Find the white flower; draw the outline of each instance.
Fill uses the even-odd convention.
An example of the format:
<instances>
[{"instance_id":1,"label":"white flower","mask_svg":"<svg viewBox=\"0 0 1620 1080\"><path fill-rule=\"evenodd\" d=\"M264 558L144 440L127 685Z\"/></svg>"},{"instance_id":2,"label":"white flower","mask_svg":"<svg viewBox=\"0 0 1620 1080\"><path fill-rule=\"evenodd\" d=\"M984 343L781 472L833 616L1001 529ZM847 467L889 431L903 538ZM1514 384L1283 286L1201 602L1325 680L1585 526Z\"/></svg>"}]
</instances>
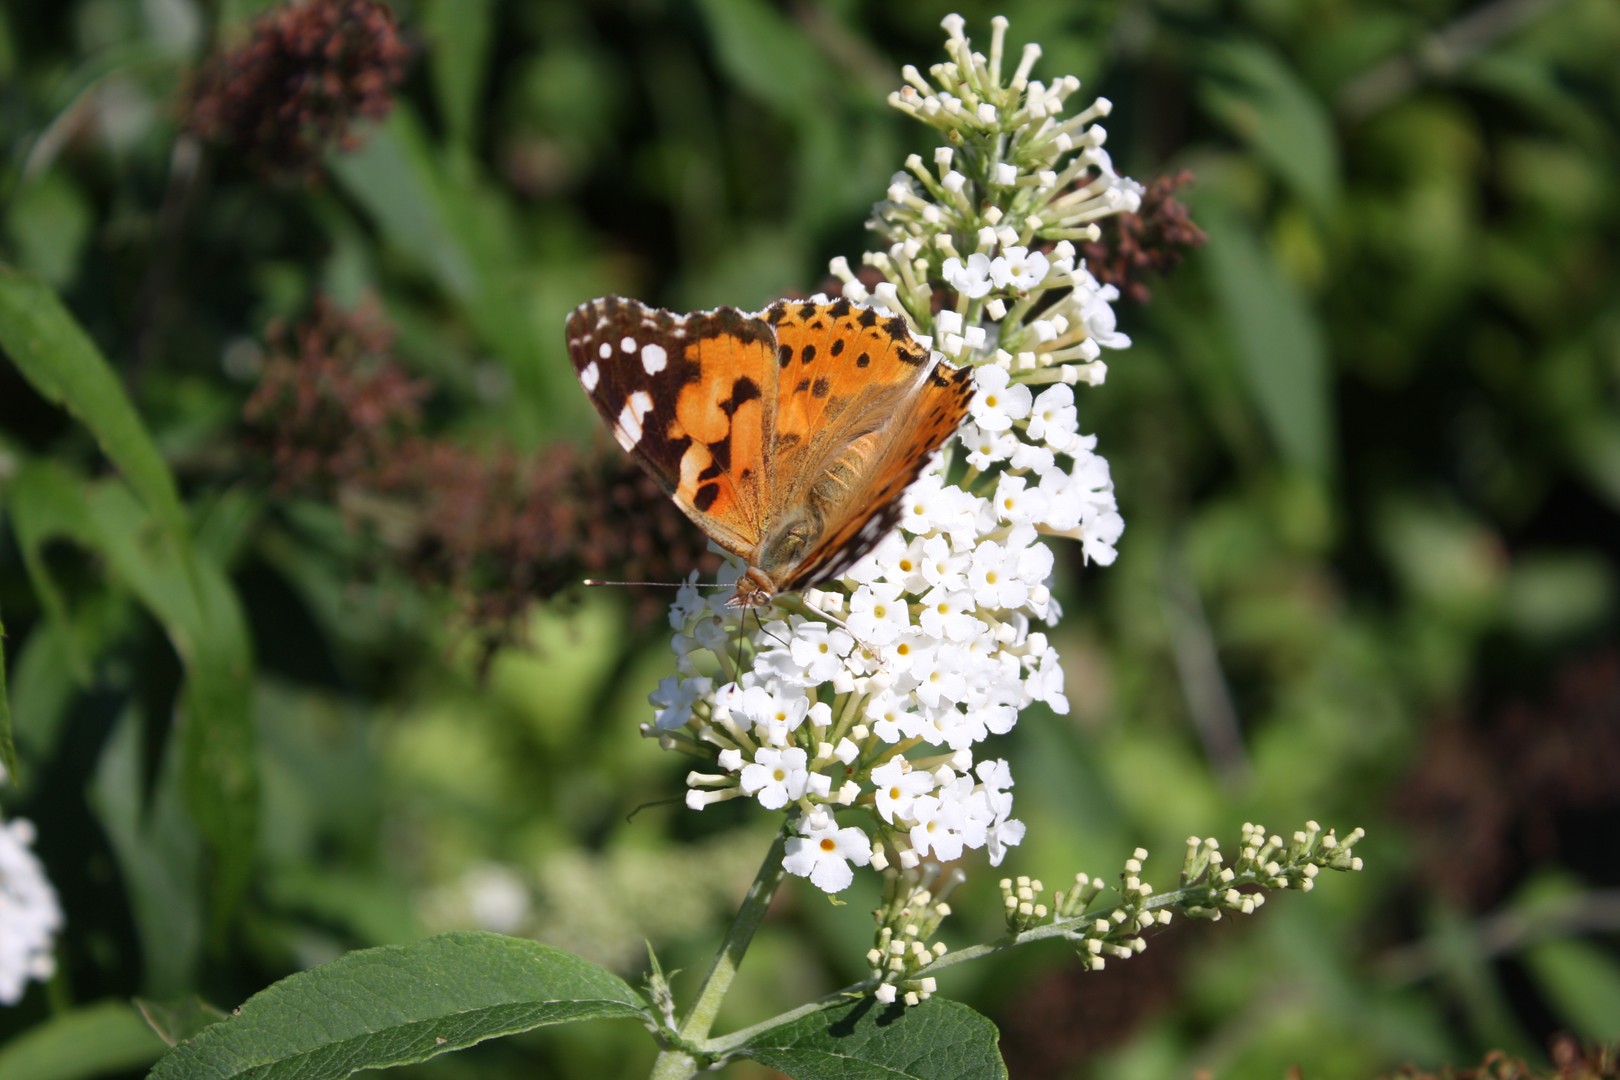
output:
<instances>
[{"instance_id":1,"label":"white flower","mask_svg":"<svg viewBox=\"0 0 1620 1080\"><path fill-rule=\"evenodd\" d=\"M649 697L649 702L656 710L654 724L663 731L683 726L691 716L695 702L708 695L712 688L712 680L705 677L681 678L677 676L669 676L660 681L658 688Z\"/></svg>"},{"instance_id":2,"label":"white flower","mask_svg":"<svg viewBox=\"0 0 1620 1080\"><path fill-rule=\"evenodd\" d=\"M1033 400L1027 430L1030 438L1045 441L1056 451L1064 453L1074 441L1077 425L1077 416L1072 388L1059 382L1049 387Z\"/></svg>"},{"instance_id":3,"label":"white flower","mask_svg":"<svg viewBox=\"0 0 1620 1080\"><path fill-rule=\"evenodd\" d=\"M947 862L960 858L964 849L964 832L970 827L965 806L957 799L923 795L914 800L912 816L916 822L909 831L908 837L913 850L924 856L931 854L937 860Z\"/></svg>"},{"instance_id":4,"label":"white flower","mask_svg":"<svg viewBox=\"0 0 1620 1080\"><path fill-rule=\"evenodd\" d=\"M810 709L810 701L802 688L777 684L773 687L758 685L748 687L729 705L732 717L746 728L752 728L762 741L780 746L785 745L790 734L800 726Z\"/></svg>"},{"instance_id":5,"label":"white flower","mask_svg":"<svg viewBox=\"0 0 1620 1080\"><path fill-rule=\"evenodd\" d=\"M908 605L902 597L900 585L884 582L859 586L850 598L850 613L846 623L850 632L859 640L870 646L883 646L893 643L910 623Z\"/></svg>"},{"instance_id":6,"label":"white flower","mask_svg":"<svg viewBox=\"0 0 1620 1080\"><path fill-rule=\"evenodd\" d=\"M1013 608L1022 604L1028 597L1028 585L1019 577L1016 558L1009 559L1009 550L1001 544L987 539L974 550L969 578L969 586L977 604L986 608Z\"/></svg>"},{"instance_id":7,"label":"white flower","mask_svg":"<svg viewBox=\"0 0 1620 1080\"><path fill-rule=\"evenodd\" d=\"M1066 109L1077 79L1031 80L1037 50L1026 50L1010 82L993 89L990 62L971 53L959 19L951 19L952 58L925 75L911 68L892 103L945 135L931 170L914 154L875 213L884 246L861 259L883 279L866 289L843 258L831 265L847 299L932 332L918 344L963 364L977 361L967 424L923 469L897 505L897 526L842 575L749 621L714 596L683 588L671 612L677 675L661 683L652 700L665 746L711 757L720 769L688 772L688 804L695 808L746 795L787 814L807 810L788 846L784 867L829 891L840 891L874 856L866 831L836 826L828 804L848 806L885 834L884 864L906 869L982 847L996 864L1025 833L1012 811L1012 777L1004 760L975 760L1033 702L1068 711L1059 656L1037 624L1055 625L1062 611L1050 592L1054 536L1078 542L1087 562L1112 563L1123 526L1107 463L1080 431L1074 386L1101 384L1101 349L1128 346L1114 319L1115 288L1102 286L1077 260L1074 238L1138 198L1140 187L1115 173L1094 120L1109 115L1105 101L1076 114ZM729 556L721 580L734 582L745 567ZM982 166L1012 156L987 185Z\"/></svg>"},{"instance_id":8,"label":"white flower","mask_svg":"<svg viewBox=\"0 0 1620 1080\"><path fill-rule=\"evenodd\" d=\"M892 744L901 740L920 737L924 728L924 717L911 707L912 701L909 695L885 691L873 695L865 704L864 715L872 723L874 733L885 742Z\"/></svg>"},{"instance_id":9,"label":"white flower","mask_svg":"<svg viewBox=\"0 0 1620 1080\"><path fill-rule=\"evenodd\" d=\"M1077 287L1073 294L1078 300L1081 318L1086 328L1088 337L1100 346L1116 349L1130 347L1131 341L1128 336L1116 330L1116 317L1111 303L1120 296L1117 287L1111 284L1104 286L1098 285L1087 272L1086 278L1090 280L1091 288Z\"/></svg>"},{"instance_id":10,"label":"white flower","mask_svg":"<svg viewBox=\"0 0 1620 1080\"><path fill-rule=\"evenodd\" d=\"M1047 497L1039 487L1029 489L1027 477L1012 473L1004 473L999 480L992 501L997 516L1002 520L1020 524L1040 520L1045 516Z\"/></svg>"},{"instance_id":11,"label":"white flower","mask_svg":"<svg viewBox=\"0 0 1620 1080\"><path fill-rule=\"evenodd\" d=\"M740 785L744 793L755 796L765 809L782 809L788 802L802 798L809 786L808 756L805 750L795 747L780 750L762 746L754 755L754 761L743 768L740 779Z\"/></svg>"},{"instance_id":12,"label":"white flower","mask_svg":"<svg viewBox=\"0 0 1620 1080\"><path fill-rule=\"evenodd\" d=\"M1012 246L1004 249L1002 254L990 264L990 278L998 288L1010 287L1021 292L1028 291L1038 286L1046 277L1049 271L1049 263L1047 257L1039 251L1033 252L1022 246Z\"/></svg>"},{"instance_id":13,"label":"white flower","mask_svg":"<svg viewBox=\"0 0 1620 1080\"><path fill-rule=\"evenodd\" d=\"M853 827L839 828L831 815L818 808L800 823L802 837L788 837L783 865L786 872L802 877L809 877L812 883L827 893L837 893L848 887L854 878L851 865L864 866L870 863L872 855L870 840L861 829Z\"/></svg>"},{"instance_id":14,"label":"white flower","mask_svg":"<svg viewBox=\"0 0 1620 1080\"><path fill-rule=\"evenodd\" d=\"M975 394L969 409L975 423L985 432L1000 432L1010 429L1014 421L1029 416L1033 397L1028 386L1021 384L1009 384L1010 374L998 365L986 364L974 369Z\"/></svg>"},{"instance_id":15,"label":"white flower","mask_svg":"<svg viewBox=\"0 0 1620 1080\"><path fill-rule=\"evenodd\" d=\"M870 775L875 789L875 804L884 820L892 824L897 816L903 819L910 818L914 800L934 789L935 781L931 774L925 771L913 769L909 761L902 757L895 757L883 765L873 769Z\"/></svg>"},{"instance_id":16,"label":"white flower","mask_svg":"<svg viewBox=\"0 0 1620 1080\"><path fill-rule=\"evenodd\" d=\"M945 260L941 268L944 279L952 288L971 299L984 297L991 289L991 261L988 256L981 253L974 253L969 256L965 264L960 258L954 256Z\"/></svg>"},{"instance_id":17,"label":"white flower","mask_svg":"<svg viewBox=\"0 0 1620 1080\"><path fill-rule=\"evenodd\" d=\"M998 463L1012 459L1024 448L1029 446L1008 431L994 432L986 431L973 422L965 422L958 433L958 439L968 451L966 461L975 469L982 471L989 470Z\"/></svg>"},{"instance_id":18,"label":"white flower","mask_svg":"<svg viewBox=\"0 0 1620 1080\"><path fill-rule=\"evenodd\" d=\"M918 625L923 632L933 637L960 643L983 631L983 625L972 613L973 595L966 591L953 591L942 586L934 586L921 599L921 607L918 614Z\"/></svg>"},{"instance_id":19,"label":"white flower","mask_svg":"<svg viewBox=\"0 0 1620 1080\"><path fill-rule=\"evenodd\" d=\"M23 818L0 824L0 1005L13 1005L21 1000L28 980L47 981L55 973L54 940L64 921L55 891L31 848L35 835L32 823Z\"/></svg>"},{"instance_id":20,"label":"white flower","mask_svg":"<svg viewBox=\"0 0 1620 1080\"><path fill-rule=\"evenodd\" d=\"M817 621L803 620L795 628L789 649L792 660L802 670L804 678L809 685L830 681L843 666L843 659L854 646L854 640L847 631Z\"/></svg>"}]
</instances>

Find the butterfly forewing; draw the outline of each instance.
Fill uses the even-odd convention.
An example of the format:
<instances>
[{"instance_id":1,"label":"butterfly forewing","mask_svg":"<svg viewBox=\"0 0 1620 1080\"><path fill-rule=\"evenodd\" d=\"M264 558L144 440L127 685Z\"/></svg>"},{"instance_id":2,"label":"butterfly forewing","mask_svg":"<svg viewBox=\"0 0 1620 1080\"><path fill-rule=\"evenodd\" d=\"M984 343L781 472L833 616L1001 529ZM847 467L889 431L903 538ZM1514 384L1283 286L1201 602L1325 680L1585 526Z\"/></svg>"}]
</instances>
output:
<instances>
[{"instance_id":1,"label":"butterfly forewing","mask_svg":"<svg viewBox=\"0 0 1620 1080\"><path fill-rule=\"evenodd\" d=\"M682 316L613 296L582 305L571 314L567 326L570 354L581 383L621 446L633 455L687 515L721 546L746 559L758 542L768 506L768 436L775 396L775 339L766 323L729 307Z\"/></svg>"}]
</instances>

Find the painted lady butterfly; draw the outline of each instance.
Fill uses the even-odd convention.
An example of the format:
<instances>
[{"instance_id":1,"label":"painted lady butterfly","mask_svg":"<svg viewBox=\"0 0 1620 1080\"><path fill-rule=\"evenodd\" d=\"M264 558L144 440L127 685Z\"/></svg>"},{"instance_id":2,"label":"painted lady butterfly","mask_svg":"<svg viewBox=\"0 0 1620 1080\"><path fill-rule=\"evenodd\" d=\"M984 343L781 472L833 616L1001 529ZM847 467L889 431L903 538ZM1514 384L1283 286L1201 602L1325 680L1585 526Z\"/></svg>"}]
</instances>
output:
<instances>
[{"instance_id":1,"label":"painted lady butterfly","mask_svg":"<svg viewBox=\"0 0 1620 1080\"><path fill-rule=\"evenodd\" d=\"M903 492L965 416L972 393L971 369L930 361L930 351L911 336L903 316L887 316L847 300L779 301L752 315L729 307L683 315L648 307L634 300L608 296L582 305L566 321L569 350L581 384L619 441L710 538L748 564L728 604L735 607L765 607L777 593L799 590L842 574L897 524Z\"/></svg>"}]
</instances>

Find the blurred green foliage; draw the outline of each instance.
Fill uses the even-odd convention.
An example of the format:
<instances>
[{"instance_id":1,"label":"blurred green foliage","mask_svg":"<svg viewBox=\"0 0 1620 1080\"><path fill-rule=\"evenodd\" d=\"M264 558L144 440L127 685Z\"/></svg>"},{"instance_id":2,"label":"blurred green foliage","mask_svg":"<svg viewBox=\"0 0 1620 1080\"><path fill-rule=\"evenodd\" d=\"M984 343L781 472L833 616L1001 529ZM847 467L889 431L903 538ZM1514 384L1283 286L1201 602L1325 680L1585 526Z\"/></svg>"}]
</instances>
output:
<instances>
[{"instance_id":1,"label":"blurred green foliage","mask_svg":"<svg viewBox=\"0 0 1620 1080\"><path fill-rule=\"evenodd\" d=\"M388 119L305 177L269 176L185 130L191 89L209 53L245 40L258 0L16 0L0 9L0 254L18 272L0 280L0 599L20 775L0 793L7 816L30 816L68 916L58 978L0 1016L0 1076L114 1076L158 1055L107 1002L203 998L226 1009L280 976L355 948L475 925L530 935L635 974L650 939L670 967L698 971L767 843L768 823L732 803L696 815L679 806L683 766L635 735L669 655L623 596L592 593L537 607L523 641L482 659L456 598L407 578L340 505L282 494L238 425L274 320L297 322L318 295L381 304L406 366L436 383L427 421L435 438L534 455L598 433L563 355L562 315L581 299L616 291L675 307L745 305L819 285L827 257L862 251L864 216L906 154L931 145L883 104L902 64L935 61L945 7L747 0L575 4L424 0L393 5L414 60ZM997 10L1046 51L1037 75L1076 74L1115 103L1109 149L1122 173L1196 172L1188 200L1210 243L1121 322L1137 343L1082 400L1082 424L1112 461L1127 529L1115 567L1060 567L1071 717L1031 713L1006 742L1029 835L1006 869L1047 879L1114 866L1139 843L1167 882L1188 833L1234 836L1242 820L1368 827L1367 872L1306 898L1279 896L1250 922L1176 927L1136 960L1081 976L1059 948L953 974L940 989L996 1019L1013 1076L1259 1076L1366 1077L1401 1064L1473 1063L1493 1046L1540 1059L1552 1032L1620 1039L1620 860L1620 393L1620 8L1610 0L1022 2L960 7L977 38ZM860 882L845 908L790 887L754 948L720 1026L747 1024L861 975L870 934ZM423 1077L634 1076L651 1061L642 1033L597 1025L492 1043L414 1070ZM969 865L956 931L965 943L995 934L995 872Z\"/></svg>"}]
</instances>

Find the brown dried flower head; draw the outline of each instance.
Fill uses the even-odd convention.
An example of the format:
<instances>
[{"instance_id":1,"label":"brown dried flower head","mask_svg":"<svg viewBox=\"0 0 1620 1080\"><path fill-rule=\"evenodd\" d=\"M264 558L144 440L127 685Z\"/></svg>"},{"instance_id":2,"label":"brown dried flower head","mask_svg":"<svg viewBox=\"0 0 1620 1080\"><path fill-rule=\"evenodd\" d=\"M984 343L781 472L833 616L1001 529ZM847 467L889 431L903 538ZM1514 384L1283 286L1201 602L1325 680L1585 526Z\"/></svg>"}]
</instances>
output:
<instances>
[{"instance_id":1,"label":"brown dried flower head","mask_svg":"<svg viewBox=\"0 0 1620 1080\"><path fill-rule=\"evenodd\" d=\"M466 621L488 648L519 636L528 604L557 596L590 575L674 583L694 569L712 576L719 566L695 529L649 477L614 446L585 450L558 442L531 456L478 450L422 432L422 404L433 389L427 381L410 377L391 355L392 331L372 305L350 313L318 300L312 318L291 333L276 325L268 333L271 357L244 411L248 446L270 462L276 492L336 502L352 527L378 541L378 553L425 587L445 589L457 597ZM668 591L636 590L637 614L649 619L668 606Z\"/></svg>"},{"instance_id":2,"label":"brown dried flower head","mask_svg":"<svg viewBox=\"0 0 1620 1080\"><path fill-rule=\"evenodd\" d=\"M1207 236L1190 218L1186 207L1174 197L1176 191L1191 182L1194 174L1184 169L1176 174L1158 176L1148 185L1138 212L1115 215L1102 223L1103 235L1100 240L1081 244L1079 250L1088 268L1100 283L1116 285L1123 296L1139 304L1148 302L1152 295L1144 279L1150 274L1163 276L1179 265L1187 250L1203 245Z\"/></svg>"},{"instance_id":3,"label":"brown dried flower head","mask_svg":"<svg viewBox=\"0 0 1620 1080\"><path fill-rule=\"evenodd\" d=\"M250 39L238 49L215 55L204 67L193 96L189 126L201 136L243 154L254 167L281 174L308 174L314 171L324 150L333 144L351 150L358 141L352 126L359 119L381 120L391 108L393 91L403 80L409 52L397 33L391 10L378 0L298 0L275 8L255 22Z\"/></svg>"}]
</instances>

